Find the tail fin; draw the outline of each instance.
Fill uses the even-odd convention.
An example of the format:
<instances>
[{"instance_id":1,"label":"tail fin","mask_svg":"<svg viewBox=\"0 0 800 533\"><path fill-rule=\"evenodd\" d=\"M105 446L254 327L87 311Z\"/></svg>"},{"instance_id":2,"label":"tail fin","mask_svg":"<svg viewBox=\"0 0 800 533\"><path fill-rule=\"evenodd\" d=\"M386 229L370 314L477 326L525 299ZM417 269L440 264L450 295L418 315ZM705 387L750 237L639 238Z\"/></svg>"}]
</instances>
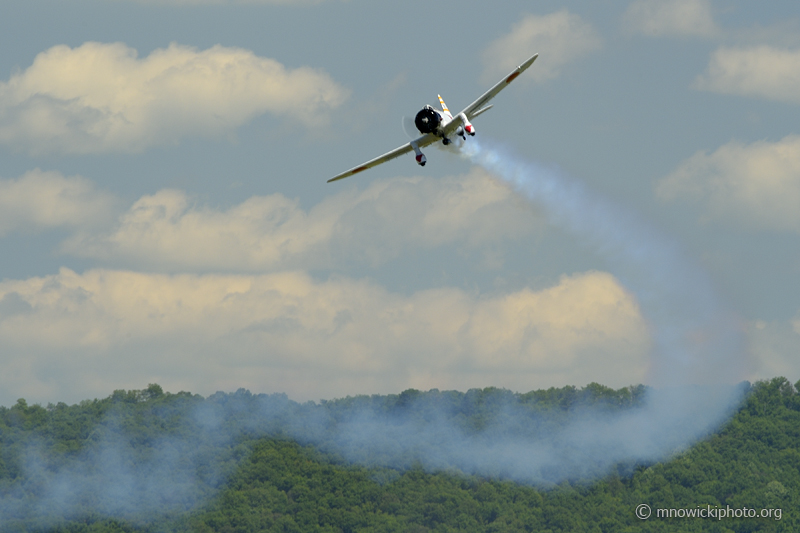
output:
<instances>
[{"instance_id":1,"label":"tail fin","mask_svg":"<svg viewBox=\"0 0 800 533\"><path fill-rule=\"evenodd\" d=\"M437 95L442 109L447 116L452 119L453 118L451 114L444 101L440 95Z\"/></svg>"}]
</instances>

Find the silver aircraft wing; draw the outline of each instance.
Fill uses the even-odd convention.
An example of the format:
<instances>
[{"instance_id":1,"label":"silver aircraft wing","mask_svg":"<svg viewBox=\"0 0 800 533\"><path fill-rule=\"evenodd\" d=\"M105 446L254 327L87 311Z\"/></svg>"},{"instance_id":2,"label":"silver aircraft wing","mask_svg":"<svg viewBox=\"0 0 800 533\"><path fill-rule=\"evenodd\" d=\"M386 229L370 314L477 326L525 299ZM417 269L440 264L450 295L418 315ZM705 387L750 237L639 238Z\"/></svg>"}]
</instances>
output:
<instances>
[{"instance_id":1,"label":"silver aircraft wing","mask_svg":"<svg viewBox=\"0 0 800 533\"><path fill-rule=\"evenodd\" d=\"M535 54L519 66L463 110L462 113L470 120L482 112L487 106L488 102L492 99L523 72L532 65L539 55Z\"/></svg>"},{"instance_id":2,"label":"silver aircraft wing","mask_svg":"<svg viewBox=\"0 0 800 533\"><path fill-rule=\"evenodd\" d=\"M460 126L464 125L461 117L462 113L469 121L493 107L488 102L493 98L530 66L538 58L538 53L531 57L506 76L471 104L465 108L462 112L454 116L453 120L444 127L444 134L449 136Z\"/></svg>"},{"instance_id":3,"label":"silver aircraft wing","mask_svg":"<svg viewBox=\"0 0 800 533\"><path fill-rule=\"evenodd\" d=\"M353 175L396 158L413 150L413 144L420 148L428 146L440 138L435 135L430 133L422 136L399 147L387 153L366 162L345 172L337 175L327 181L328 183L349 177Z\"/></svg>"}]
</instances>

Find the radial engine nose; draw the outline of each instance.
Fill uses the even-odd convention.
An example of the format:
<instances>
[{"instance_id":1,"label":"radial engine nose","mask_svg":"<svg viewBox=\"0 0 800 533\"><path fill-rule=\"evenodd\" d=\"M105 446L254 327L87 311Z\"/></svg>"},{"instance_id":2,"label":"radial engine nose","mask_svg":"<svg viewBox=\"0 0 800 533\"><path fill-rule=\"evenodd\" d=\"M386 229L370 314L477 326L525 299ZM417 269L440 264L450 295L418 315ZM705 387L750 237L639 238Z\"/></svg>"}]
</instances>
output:
<instances>
[{"instance_id":1,"label":"radial engine nose","mask_svg":"<svg viewBox=\"0 0 800 533\"><path fill-rule=\"evenodd\" d=\"M418 112L415 118L415 125L422 134L432 133L436 131L441 121L441 115L429 106L427 106Z\"/></svg>"}]
</instances>

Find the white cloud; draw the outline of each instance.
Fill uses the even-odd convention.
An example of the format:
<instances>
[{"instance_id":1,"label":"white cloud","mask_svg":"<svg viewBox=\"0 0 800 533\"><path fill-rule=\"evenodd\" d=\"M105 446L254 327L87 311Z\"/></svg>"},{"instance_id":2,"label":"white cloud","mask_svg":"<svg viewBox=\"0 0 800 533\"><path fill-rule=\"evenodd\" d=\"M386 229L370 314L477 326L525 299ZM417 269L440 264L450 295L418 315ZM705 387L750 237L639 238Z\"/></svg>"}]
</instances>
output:
<instances>
[{"instance_id":1,"label":"white cloud","mask_svg":"<svg viewBox=\"0 0 800 533\"><path fill-rule=\"evenodd\" d=\"M536 215L506 187L489 178L485 173L476 170L468 175L438 179L406 178L374 181L362 192L348 189L328 197L307 211L281 194L250 198L243 203L226 210L194 205L183 191L163 190L140 199L120 217L119 224L106 234L80 234L63 245L63 250L76 255L92 257L128 266L185 271L259 271L292 268L325 268L355 260L375 265L396 257L406 248L430 248L456 242L472 247L520 236L541 227Z\"/></svg>"},{"instance_id":2,"label":"white cloud","mask_svg":"<svg viewBox=\"0 0 800 533\"><path fill-rule=\"evenodd\" d=\"M16 179L0 179L0 237L12 231L51 228L62 226L75 227L84 227L111 220L115 201L113 196L96 190L91 182L79 176L65 177L57 172L45 172L35 169Z\"/></svg>"},{"instance_id":3,"label":"white cloud","mask_svg":"<svg viewBox=\"0 0 800 533\"><path fill-rule=\"evenodd\" d=\"M683 198L698 201L702 204L707 217L722 219L736 219L746 224L768 229L800 231L800 136L792 135L774 143L762 141L748 145L738 142L728 143L710 154L700 151L682 163L676 171L662 179L657 185L656 194L664 200Z\"/></svg>"},{"instance_id":4,"label":"white cloud","mask_svg":"<svg viewBox=\"0 0 800 533\"><path fill-rule=\"evenodd\" d=\"M777 101L796 104L800 103L800 50L783 49L763 46L741 48L721 47L713 53L706 71L696 79L693 86L697 89L725 94L759 97Z\"/></svg>"},{"instance_id":5,"label":"white cloud","mask_svg":"<svg viewBox=\"0 0 800 533\"><path fill-rule=\"evenodd\" d=\"M135 389L157 381L169 390L186 389L202 393L246 387L256 391L284 391L297 399L342 396L346 394L397 391L410 387L467 389L476 386L503 386L518 390L595 381L616 387L641 382L646 372L649 343L646 325L635 302L610 274L594 272L565 277L556 286L536 292L526 289L509 294L480 296L449 287L401 295L365 281L339 279L317 282L298 271L256 276L166 275L96 269L80 274L63 268L58 275L0 282L0 342L4 347L0 389L5 403L24 395L33 401L74 401L122 387Z\"/></svg>"},{"instance_id":6,"label":"white cloud","mask_svg":"<svg viewBox=\"0 0 800 533\"><path fill-rule=\"evenodd\" d=\"M719 35L720 31L713 19L710 0L636 0L630 4L623 16L623 23L629 31L654 36L683 36L714 37Z\"/></svg>"},{"instance_id":7,"label":"white cloud","mask_svg":"<svg viewBox=\"0 0 800 533\"><path fill-rule=\"evenodd\" d=\"M298 120L307 125L324 122L327 111L340 105L347 98L347 91L321 71L305 67L290 70L273 59L259 57L247 50L218 46L202 51L175 44L153 51L147 58L137 59L137 51L121 43L108 44L88 42L76 48L60 45L39 54L29 68L0 84L0 142L35 153L50 152L81 153L116 152L136 152L153 145L174 143L183 137L199 135L215 136L227 133L258 115L269 113Z\"/></svg>"},{"instance_id":8,"label":"white cloud","mask_svg":"<svg viewBox=\"0 0 800 533\"><path fill-rule=\"evenodd\" d=\"M527 15L519 22L513 25L509 34L490 43L482 56L484 67L482 78L485 82L496 82L498 78L508 73L533 54L537 52L542 53L528 75L531 79L541 82L558 77L563 66L601 47L603 42L596 30L579 16L564 9L555 13L543 16Z\"/></svg>"}]
</instances>

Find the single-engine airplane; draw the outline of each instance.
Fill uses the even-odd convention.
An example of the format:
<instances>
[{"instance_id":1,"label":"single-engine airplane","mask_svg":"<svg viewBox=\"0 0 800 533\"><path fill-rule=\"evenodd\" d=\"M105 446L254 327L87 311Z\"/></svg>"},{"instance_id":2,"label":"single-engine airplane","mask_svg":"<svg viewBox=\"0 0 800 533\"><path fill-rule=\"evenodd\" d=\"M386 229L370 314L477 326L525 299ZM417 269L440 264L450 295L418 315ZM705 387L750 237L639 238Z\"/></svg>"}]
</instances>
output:
<instances>
[{"instance_id":1,"label":"single-engine airplane","mask_svg":"<svg viewBox=\"0 0 800 533\"><path fill-rule=\"evenodd\" d=\"M441 112L428 105L418 112L415 118L415 126L423 135L385 154L371 160L329 179L328 183L348 177L398 157L413 150L416 155L416 161L421 167L426 164L427 159L420 149L441 140L444 145L452 143L450 135L459 135L466 141L466 135L475 136L475 128L470 121L493 107L488 102L537 60L538 54L535 54L454 117L450 112L441 96L438 96L442 110Z\"/></svg>"}]
</instances>

